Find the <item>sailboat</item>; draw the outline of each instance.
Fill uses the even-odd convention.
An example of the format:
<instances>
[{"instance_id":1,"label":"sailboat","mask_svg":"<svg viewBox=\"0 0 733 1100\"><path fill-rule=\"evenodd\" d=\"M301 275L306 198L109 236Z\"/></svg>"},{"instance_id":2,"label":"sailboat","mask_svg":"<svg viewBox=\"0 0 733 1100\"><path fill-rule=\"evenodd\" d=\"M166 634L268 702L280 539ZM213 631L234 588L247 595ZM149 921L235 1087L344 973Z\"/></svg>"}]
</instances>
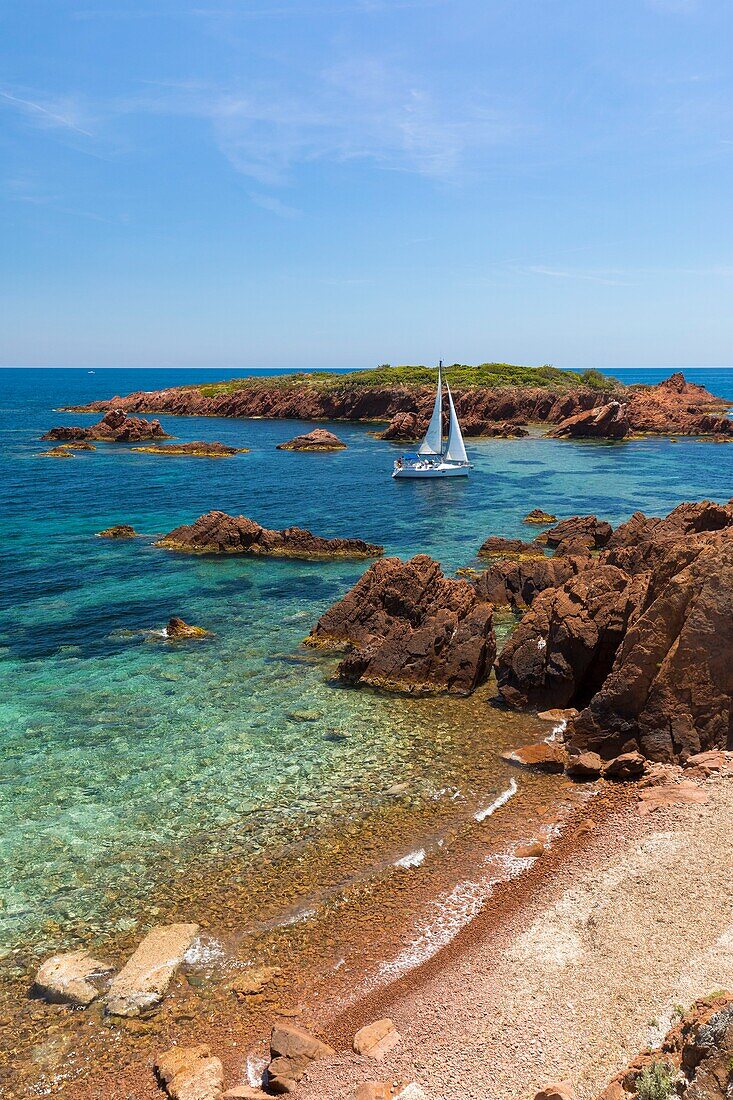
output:
<instances>
[{"instance_id":1,"label":"sailboat","mask_svg":"<svg viewBox=\"0 0 733 1100\"><path fill-rule=\"evenodd\" d=\"M441 359L438 370L438 382L434 408L428 428L417 453L404 455L395 461L392 476L396 478L431 478L453 476L467 476L471 467L469 462L449 385L445 383L449 409L449 425L447 441L444 448L442 426L443 384Z\"/></svg>"}]
</instances>

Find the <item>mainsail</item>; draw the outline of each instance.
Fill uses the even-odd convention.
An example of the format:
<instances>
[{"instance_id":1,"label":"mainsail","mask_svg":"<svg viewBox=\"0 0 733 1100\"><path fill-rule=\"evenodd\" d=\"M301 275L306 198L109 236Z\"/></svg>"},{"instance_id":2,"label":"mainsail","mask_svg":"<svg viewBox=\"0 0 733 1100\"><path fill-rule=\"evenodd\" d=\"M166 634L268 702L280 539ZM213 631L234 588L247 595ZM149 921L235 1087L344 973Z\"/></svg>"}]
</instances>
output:
<instances>
[{"instance_id":1,"label":"mainsail","mask_svg":"<svg viewBox=\"0 0 733 1100\"><path fill-rule=\"evenodd\" d=\"M458 419L456 413L450 389L447 383L446 384L449 406L449 428L447 446L444 456L444 460L454 462L467 463L468 459Z\"/></svg>"},{"instance_id":2,"label":"mainsail","mask_svg":"<svg viewBox=\"0 0 733 1100\"><path fill-rule=\"evenodd\" d=\"M422 455L442 455L442 374L439 366L438 375L438 384L433 413L427 431L417 452Z\"/></svg>"}]
</instances>

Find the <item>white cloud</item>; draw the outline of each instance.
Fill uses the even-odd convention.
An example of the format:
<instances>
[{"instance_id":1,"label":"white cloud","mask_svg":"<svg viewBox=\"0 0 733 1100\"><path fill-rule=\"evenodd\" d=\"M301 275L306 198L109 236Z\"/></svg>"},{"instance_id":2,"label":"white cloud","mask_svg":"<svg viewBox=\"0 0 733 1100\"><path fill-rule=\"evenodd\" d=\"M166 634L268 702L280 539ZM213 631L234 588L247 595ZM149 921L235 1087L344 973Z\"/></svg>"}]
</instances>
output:
<instances>
[{"instance_id":1,"label":"white cloud","mask_svg":"<svg viewBox=\"0 0 733 1100\"><path fill-rule=\"evenodd\" d=\"M46 128L68 130L87 137L95 136L90 128L91 122L77 97L69 96L61 96L49 99L39 98L31 99L19 94L12 94L7 91L0 91L0 99L10 106L20 111L36 125Z\"/></svg>"}]
</instances>

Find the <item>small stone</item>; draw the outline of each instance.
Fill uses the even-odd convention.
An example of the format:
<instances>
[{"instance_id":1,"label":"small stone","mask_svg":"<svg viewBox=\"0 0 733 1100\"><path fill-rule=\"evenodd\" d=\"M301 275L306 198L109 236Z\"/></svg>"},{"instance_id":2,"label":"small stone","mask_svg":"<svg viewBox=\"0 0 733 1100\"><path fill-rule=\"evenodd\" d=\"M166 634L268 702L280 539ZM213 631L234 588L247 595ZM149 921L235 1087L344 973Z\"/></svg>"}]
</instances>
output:
<instances>
[{"instance_id":1,"label":"small stone","mask_svg":"<svg viewBox=\"0 0 733 1100\"><path fill-rule=\"evenodd\" d=\"M557 522L557 517L536 507L525 516L523 522L530 524L549 525Z\"/></svg>"},{"instance_id":2,"label":"small stone","mask_svg":"<svg viewBox=\"0 0 733 1100\"><path fill-rule=\"evenodd\" d=\"M312 1061L334 1055L335 1051L309 1032L290 1023L278 1023L273 1029L270 1042L271 1059L267 1071L267 1081L269 1090L276 1093L293 1091Z\"/></svg>"},{"instance_id":3,"label":"small stone","mask_svg":"<svg viewBox=\"0 0 733 1100\"><path fill-rule=\"evenodd\" d=\"M99 995L100 990L90 979L99 978L115 969L108 964L95 958L84 949L73 952L57 955L46 960L40 967L35 977L33 990L47 1001L53 1003L63 1003L79 1006L89 1005Z\"/></svg>"},{"instance_id":4,"label":"small stone","mask_svg":"<svg viewBox=\"0 0 733 1100\"><path fill-rule=\"evenodd\" d=\"M127 524L118 524L103 530L97 533L97 537L114 540L129 539L135 538L137 533L131 525Z\"/></svg>"},{"instance_id":5,"label":"small stone","mask_svg":"<svg viewBox=\"0 0 733 1100\"><path fill-rule=\"evenodd\" d=\"M168 640L174 640L211 637L213 636L211 632L201 627L189 624L179 617L175 616L168 621L165 633Z\"/></svg>"},{"instance_id":6,"label":"small stone","mask_svg":"<svg viewBox=\"0 0 733 1100\"><path fill-rule=\"evenodd\" d=\"M568 757L562 746L552 743L541 742L537 744L527 745L511 751L501 753L501 758L507 762L517 765L541 771L559 773L564 770Z\"/></svg>"},{"instance_id":7,"label":"small stone","mask_svg":"<svg viewBox=\"0 0 733 1100\"><path fill-rule=\"evenodd\" d=\"M369 1082L363 1084L358 1087L354 1095L354 1100L393 1100L398 1095L402 1095L407 1087L409 1087L409 1083L389 1080L391 1081Z\"/></svg>"},{"instance_id":8,"label":"small stone","mask_svg":"<svg viewBox=\"0 0 733 1100\"><path fill-rule=\"evenodd\" d=\"M223 1081L223 1067L219 1058L212 1056L208 1046L202 1044L197 1046L187 1047L174 1047L157 1057L155 1063L155 1070L170 1100L221 1100Z\"/></svg>"},{"instance_id":9,"label":"small stone","mask_svg":"<svg viewBox=\"0 0 733 1100\"><path fill-rule=\"evenodd\" d=\"M537 858L543 855L545 851L544 845L539 841L535 840L528 843L517 848L515 853L518 858Z\"/></svg>"},{"instance_id":10,"label":"small stone","mask_svg":"<svg viewBox=\"0 0 733 1100\"><path fill-rule=\"evenodd\" d=\"M353 1041L353 1049L357 1054L369 1057L378 1061L383 1061L386 1054L394 1048L400 1041L400 1036L391 1019L387 1018L376 1021L360 1029L356 1034Z\"/></svg>"},{"instance_id":11,"label":"small stone","mask_svg":"<svg viewBox=\"0 0 733 1100\"><path fill-rule=\"evenodd\" d=\"M553 708L538 713L537 718L555 723L560 722L566 722L576 717L579 713L576 708Z\"/></svg>"},{"instance_id":12,"label":"small stone","mask_svg":"<svg viewBox=\"0 0 733 1100\"><path fill-rule=\"evenodd\" d=\"M576 781L596 781L600 776L602 771L603 763L600 756L594 752L586 752L571 758L566 767L566 775L570 778Z\"/></svg>"},{"instance_id":13,"label":"small stone","mask_svg":"<svg viewBox=\"0 0 733 1100\"><path fill-rule=\"evenodd\" d=\"M191 923L159 926L151 930L122 969L111 982L106 999L106 1010L109 1015L136 1016L157 1006L160 1002L173 978L200 929L200 925Z\"/></svg>"},{"instance_id":14,"label":"small stone","mask_svg":"<svg viewBox=\"0 0 733 1100\"><path fill-rule=\"evenodd\" d=\"M622 781L637 779L643 775L646 764L645 759L639 752L634 751L624 753L607 762L603 767L602 774L604 778Z\"/></svg>"}]
</instances>

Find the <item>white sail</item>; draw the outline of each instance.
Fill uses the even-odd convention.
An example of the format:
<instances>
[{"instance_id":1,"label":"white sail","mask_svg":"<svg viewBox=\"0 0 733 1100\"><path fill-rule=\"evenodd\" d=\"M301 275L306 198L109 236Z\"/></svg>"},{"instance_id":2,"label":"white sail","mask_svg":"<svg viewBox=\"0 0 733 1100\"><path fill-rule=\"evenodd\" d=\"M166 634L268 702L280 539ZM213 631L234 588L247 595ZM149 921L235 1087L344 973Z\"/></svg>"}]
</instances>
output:
<instances>
[{"instance_id":1,"label":"white sail","mask_svg":"<svg viewBox=\"0 0 733 1100\"><path fill-rule=\"evenodd\" d=\"M422 455L440 455L442 451L442 375L439 367L438 374L438 385L433 412L427 432L417 452Z\"/></svg>"},{"instance_id":2,"label":"white sail","mask_svg":"<svg viewBox=\"0 0 733 1100\"><path fill-rule=\"evenodd\" d=\"M450 389L447 383L446 384L449 406L449 428L447 446L444 457L446 461L459 462L466 463L468 459L459 423L455 409Z\"/></svg>"}]
</instances>

